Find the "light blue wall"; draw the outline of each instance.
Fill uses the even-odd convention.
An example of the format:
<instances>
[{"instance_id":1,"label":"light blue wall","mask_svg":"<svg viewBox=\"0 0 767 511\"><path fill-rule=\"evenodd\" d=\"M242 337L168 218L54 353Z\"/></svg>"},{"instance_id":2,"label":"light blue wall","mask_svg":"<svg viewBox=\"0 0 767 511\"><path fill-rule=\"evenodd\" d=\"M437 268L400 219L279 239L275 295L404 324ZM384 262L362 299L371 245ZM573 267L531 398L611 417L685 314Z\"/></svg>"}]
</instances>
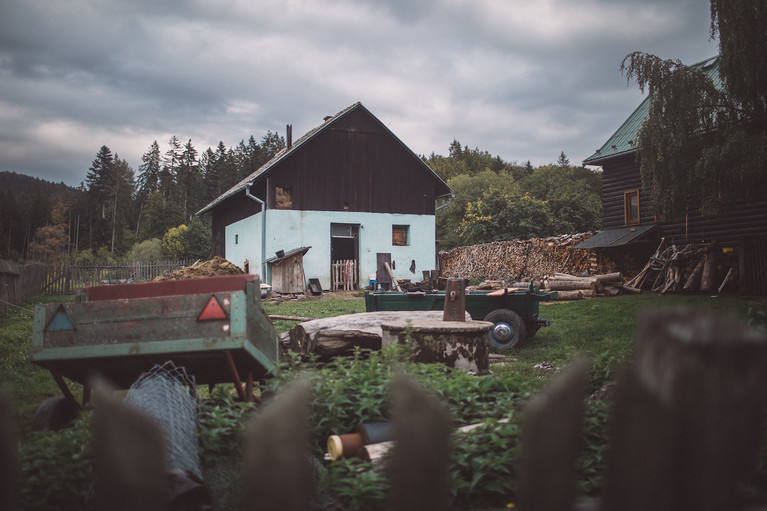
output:
<instances>
[{"instance_id":1,"label":"light blue wall","mask_svg":"<svg viewBox=\"0 0 767 511\"><path fill-rule=\"evenodd\" d=\"M369 274L376 272L376 253L391 253L395 276L399 279L422 280L422 271L435 269L435 224L433 215L419 215L283 210L267 210L266 259L272 258L277 250L287 251L304 246L312 246L304 257L304 267L306 278L319 278L323 289L330 289L330 223L359 224L360 275L361 287L367 286ZM231 262L242 267L244 259L249 259L251 273L261 273L261 212L226 227L226 258ZM392 225L409 225L408 246L392 246ZM410 265L415 260L415 273L410 273Z\"/></svg>"}]
</instances>

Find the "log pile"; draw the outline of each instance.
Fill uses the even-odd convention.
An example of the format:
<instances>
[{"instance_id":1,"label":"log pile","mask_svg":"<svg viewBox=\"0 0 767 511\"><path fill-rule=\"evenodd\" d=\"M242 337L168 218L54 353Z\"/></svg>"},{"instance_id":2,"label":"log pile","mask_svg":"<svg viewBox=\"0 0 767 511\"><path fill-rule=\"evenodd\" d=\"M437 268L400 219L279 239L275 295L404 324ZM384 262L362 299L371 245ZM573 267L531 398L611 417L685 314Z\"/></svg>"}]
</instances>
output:
<instances>
[{"instance_id":1,"label":"log pile","mask_svg":"<svg viewBox=\"0 0 767 511\"><path fill-rule=\"evenodd\" d=\"M731 250L723 251L714 240L708 246L698 247L689 244L681 248L675 245L666 246L666 241L664 237L655 252L641 271L625 285L630 288L663 294L667 293L688 292L720 293L728 289L733 289L737 286L738 270L738 262Z\"/></svg>"},{"instance_id":2,"label":"log pile","mask_svg":"<svg viewBox=\"0 0 767 511\"><path fill-rule=\"evenodd\" d=\"M615 296L621 293L624 289L622 272L612 272L598 275L582 276L561 273L557 272L549 276L542 281L543 287L549 291L557 291L557 300L574 300L599 296Z\"/></svg>"},{"instance_id":3,"label":"log pile","mask_svg":"<svg viewBox=\"0 0 767 511\"><path fill-rule=\"evenodd\" d=\"M548 275L560 272L575 274L586 272L599 274L613 272L616 266L610 259L594 250L573 249L572 247L592 236L592 232L577 234L527 240L512 240L495 242L465 247L458 247L448 252L439 253L441 273L443 277L458 276L469 279L482 278L512 282L524 280L542 280Z\"/></svg>"}]
</instances>

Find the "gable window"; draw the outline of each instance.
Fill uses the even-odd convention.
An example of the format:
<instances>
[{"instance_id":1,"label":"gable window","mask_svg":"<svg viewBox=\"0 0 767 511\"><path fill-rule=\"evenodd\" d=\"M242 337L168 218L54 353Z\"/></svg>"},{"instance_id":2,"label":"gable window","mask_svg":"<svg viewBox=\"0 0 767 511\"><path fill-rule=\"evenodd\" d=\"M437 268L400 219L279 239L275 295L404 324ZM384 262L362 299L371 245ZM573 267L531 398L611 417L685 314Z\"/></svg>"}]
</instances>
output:
<instances>
[{"instance_id":1,"label":"gable window","mask_svg":"<svg viewBox=\"0 0 767 511\"><path fill-rule=\"evenodd\" d=\"M640 224L639 192L639 189L624 192L624 215L625 225Z\"/></svg>"},{"instance_id":2,"label":"gable window","mask_svg":"<svg viewBox=\"0 0 767 511\"><path fill-rule=\"evenodd\" d=\"M292 200L292 189L276 186L275 189L275 204L276 208L281 209L289 209L293 207Z\"/></svg>"},{"instance_id":3,"label":"gable window","mask_svg":"<svg viewBox=\"0 0 767 511\"><path fill-rule=\"evenodd\" d=\"M407 246L408 242L409 226L405 225L392 225L392 245L397 246Z\"/></svg>"}]
</instances>

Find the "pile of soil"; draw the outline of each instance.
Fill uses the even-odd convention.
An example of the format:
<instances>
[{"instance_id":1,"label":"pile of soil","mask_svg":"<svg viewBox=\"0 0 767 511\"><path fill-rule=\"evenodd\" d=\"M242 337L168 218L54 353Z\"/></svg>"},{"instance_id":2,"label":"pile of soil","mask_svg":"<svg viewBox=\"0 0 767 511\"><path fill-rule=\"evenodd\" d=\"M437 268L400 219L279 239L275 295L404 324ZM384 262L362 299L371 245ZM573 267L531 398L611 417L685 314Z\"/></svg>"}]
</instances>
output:
<instances>
[{"instance_id":1,"label":"pile of soil","mask_svg":"<svg viewBox=\"0 0 767 511\"><path fill-rule=\"evenodd\" d=\"M189 279L222 276L244 274L244 271L234 264L223 258L217 256L212 259L202 262L199 261L192 265L173 272L156 277L154 281Z\"/></svg>"}]
</instances>

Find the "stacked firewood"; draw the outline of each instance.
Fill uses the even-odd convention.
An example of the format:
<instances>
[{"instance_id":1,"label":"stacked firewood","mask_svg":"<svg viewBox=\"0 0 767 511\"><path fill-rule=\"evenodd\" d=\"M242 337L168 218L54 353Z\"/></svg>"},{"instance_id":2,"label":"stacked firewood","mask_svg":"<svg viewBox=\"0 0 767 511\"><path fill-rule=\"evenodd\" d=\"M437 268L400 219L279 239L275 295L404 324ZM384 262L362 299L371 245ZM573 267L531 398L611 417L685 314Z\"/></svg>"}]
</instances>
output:
<instances>
[{"instance_id":1,"label":"stacked firewood","mask_svg":"<svg viewBox=\"0 0 767 511\"><path fill-rule=\"evenodd\" d=\"M443 277L458 276L469 279L484 277L488 279L510 281L519 281L525 278L537 280L541 280L548 275L558 272L577 274L584 272L597 273L607 273L615 270L615 264L604 255L591 250L578 250L571 248L590 237L592 233L577 234L527 240L508 240L458 248L439 254L441 273Z\"/></svg>"},{"instance_id":2,"label":"stacked firewood","mask_svg":"<svg viewBox=\"0 0 767 511\"><path fill-rule=\"evenodd\" d=\"M689 244L683 247L675 245L666 246L666 241L664 237L655 252L641 271L625 285L638 290L649 290L655 293L692 292L698 291L708 293L715 292L720 293L728 287L732 288L736 286L738 268L732 252L720 249L715 240L705 247L696 247Z\"/></svg>"}]
</instances>

